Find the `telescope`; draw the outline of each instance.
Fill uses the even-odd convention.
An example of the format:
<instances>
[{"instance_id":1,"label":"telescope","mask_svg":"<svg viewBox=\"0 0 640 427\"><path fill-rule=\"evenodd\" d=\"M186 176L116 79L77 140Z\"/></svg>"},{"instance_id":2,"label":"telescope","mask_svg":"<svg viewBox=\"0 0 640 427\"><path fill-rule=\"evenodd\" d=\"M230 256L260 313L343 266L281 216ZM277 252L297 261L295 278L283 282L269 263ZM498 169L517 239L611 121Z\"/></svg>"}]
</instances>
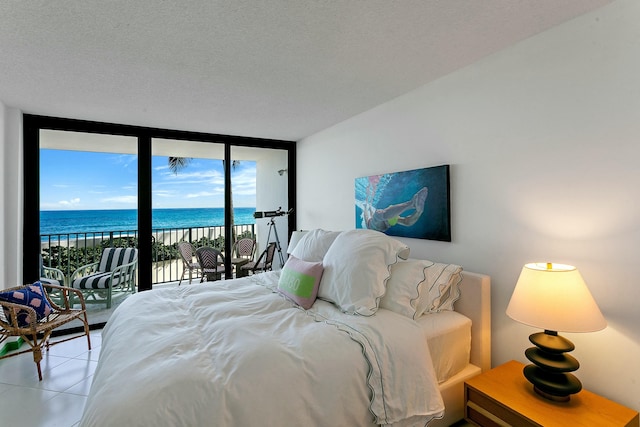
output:
<instances>
[{"instance_id":1,"label":"telescope","mask_svg":"<svg viewBox=\"0 0 640 427\"><path fill-rule=\"evenodd\" d=\"M283 216L291 214L293 212L293 208L292 208L287 211L282 211L281 207L279 207L278 210L274 211L264 211L260 212L258 211L254 212L253 216L257 219L260 218L265 218Z\"/></svg>"}]
</instances>

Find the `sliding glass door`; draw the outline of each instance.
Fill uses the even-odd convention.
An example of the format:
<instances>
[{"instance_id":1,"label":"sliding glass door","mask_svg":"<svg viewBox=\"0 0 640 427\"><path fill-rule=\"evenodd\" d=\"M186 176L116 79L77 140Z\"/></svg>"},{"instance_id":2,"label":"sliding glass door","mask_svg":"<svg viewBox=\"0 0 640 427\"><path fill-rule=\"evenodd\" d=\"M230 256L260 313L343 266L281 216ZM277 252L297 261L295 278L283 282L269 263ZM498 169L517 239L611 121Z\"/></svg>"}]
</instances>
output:
<instances>
[{"instance_id":1,"label":"sliding glass door","mask_svg":"<svg viewBox=\"0 0 640 427\"><path fill-rule=\"evenodd\" d=\"M237 212L242 212L238 208L248 208L253 210L254 236L256 245L255 258L259 257L267 248L270 243L275 243L276 249L272 260L268 260L271 264L271 268L280 269L286 260L286 252L288 241L290 216L293 212L289 199L289 165L288 152L285 150L250 147L231 147L232 170L237 173L232 174L232 202ZM235 217L234 225L247 220Z\"/></svg>"},{"instance_id":2,"label":"sliding glass door","mask_svg":"<svg viewBox=\"0 0 640 427\"><path fill-rule=\"evenodd\" d=\"M135 291L135 266L131 266L131 276L127 283L110 283L120 279L109 280L108 288L93 289L92 277L93 265L99 261L105 248L137 248L138 229L137 218L138 171L137 139L124 136L42 129L40 133L39 167L40 243L39 261L44 266L40 280L73 287L82 286L91 323L106 322L114 307Z\"/></svg>"},{"instance_id":3,"label":"sliding glass door","mask_svg":"<svg viewBox=\"0 0 640 427\"><path fill-rule=\"evenodd\" d=\"M66 268L67 279L73 268L69 252L52 248L77 237L87 247L117 240L139 250L136 291L148 290L157 285L179 281L184 268L177 254L177 244L182 241L219 248L225 257L225 279L235 277L238 267L233 244L244 236L257 241L256 257L269 243L277 241L279 249L273 267L280 268L284 262L288 237L295 228L295 160L295 142L147 128L28 115L24 115L24 200L23 279L26 284L40 277L39 257L43 255L45 266ZM175 159L181 159L181 167L170 169ZM95 235L103 230L109 234Z\"/></svg>"},{"instance_id":4,"label":"sliding glass door","mask_svg":"<svg viewBox=\"0 0 640 427\"><path fill-rule=\"evenodd\" d=\"M186 279L186 283L191 283L194 275L198 282L202 277L199 270L190 269L190 263L197 262L194 256L185 255L185 250L180 251L179 245L185 241L193 251L201 247L211 247L224 253L225 245L225 209L224 145L197 141L180 141L155 137L152 141L152 182L153 266L153 285L172 283Z\"/></svg>"}]
</instances>

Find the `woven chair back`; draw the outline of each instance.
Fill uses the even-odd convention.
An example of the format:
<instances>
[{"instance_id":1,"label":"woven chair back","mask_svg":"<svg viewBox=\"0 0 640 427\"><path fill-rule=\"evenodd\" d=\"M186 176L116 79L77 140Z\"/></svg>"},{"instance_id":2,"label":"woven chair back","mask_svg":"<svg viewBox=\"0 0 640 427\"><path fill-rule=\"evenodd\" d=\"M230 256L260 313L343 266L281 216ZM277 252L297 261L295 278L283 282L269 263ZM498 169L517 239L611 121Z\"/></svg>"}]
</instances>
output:
<instances>
[{"instance_id":1,"label":"woven chair back","mask_svg":"<svg viewBox=\"0 0 640 427\"><path fill-rule=\"evenodd\" d=\"M256 243L254 239L248 238L241 238L236 243L236 255L240 258L244 258L253 259L254 253L255 253Z\"/></svg>"},{"instance_id":2,"label":"woven chair back","mask_svg":"<svg viewBox=\"0 0 640 427\"><path fill-rule=\"evenodd\" d=\"M177 248L181 258L184 264L191 264L193 257L195 253L192 244L186 241L178 242Z\"/></svg>"},{"instance_id":3,"label":"woven chair back","mask_svg":"<svg viewBox=\"0 0 640 427\"><path fill-rule=\"evenodd\" d=\"M216 270L219 266L223 265L223 256L221 252L216 249L209 247L201 247L196 250L196 254L202 269L206 271L207 270Z\"/></svg>"}]
</instances>

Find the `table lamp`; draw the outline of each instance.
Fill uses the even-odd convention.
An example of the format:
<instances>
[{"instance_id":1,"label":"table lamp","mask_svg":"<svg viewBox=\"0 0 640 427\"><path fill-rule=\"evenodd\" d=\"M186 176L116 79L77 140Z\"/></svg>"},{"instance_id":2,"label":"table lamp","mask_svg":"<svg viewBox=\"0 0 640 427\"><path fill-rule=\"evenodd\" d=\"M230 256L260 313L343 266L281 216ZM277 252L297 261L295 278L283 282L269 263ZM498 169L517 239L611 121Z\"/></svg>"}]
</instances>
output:
<instances>
[{"instance_id":1,"label":"table lamp","mask_svg":"<svg viewBox=\"0 0 640 427\"><path fill-rule=\"evenodd\" d=\"M574 350L575 346L571 341L558 335L558 331L569 332L591 332L603 329L607 324L578 270L574 266L552 263L530 263L523 267L506 311L507 315L518 322L545 330L541 332L530 335L529 339L535 346L526 350L525 355L533 364L524 367L524 375L534 386L535 393L554 401L569 401L571 395L579 392L582 388L580 381L571 373L579 368L579 362L566 352Z\"/></svg>"}]
</instances>

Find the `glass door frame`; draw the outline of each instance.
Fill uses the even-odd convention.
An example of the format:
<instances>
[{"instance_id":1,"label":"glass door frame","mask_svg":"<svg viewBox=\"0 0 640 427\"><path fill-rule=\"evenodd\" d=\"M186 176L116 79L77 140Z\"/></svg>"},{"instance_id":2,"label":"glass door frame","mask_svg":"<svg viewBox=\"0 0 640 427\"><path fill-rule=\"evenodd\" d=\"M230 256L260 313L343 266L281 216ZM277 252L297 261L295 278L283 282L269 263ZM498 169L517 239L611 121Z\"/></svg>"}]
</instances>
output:
<instances>
[{"instance_id":1,"label":"glass door frame","mask_svg":"<svg viewBox=\"0 0 640 427\"><path fill-rule=\"evenodd\" d=\"M38 256L40 252L40 129L106 134L136 137L138 141L138 242L139 247L138 270L140 291L152 289L152 167L152 139L157 138L224 144L225 168L225 236L232 236L231 211L231 146L238 146L281 149L288 152L287 169L289 207L296 207L296 142L292 141L173 130L60 118L27 114L23 114L23 138L24 142L23 163L24 194L23 201L23 282L30 283L38 280ZM296 209L288 217L288 235L296 229ZM231 253L231 238L225 238L225 253ZM231 265L228 261L225 266L226 270L226 277L231 277Z\"/></svg>"}]
</instances>

